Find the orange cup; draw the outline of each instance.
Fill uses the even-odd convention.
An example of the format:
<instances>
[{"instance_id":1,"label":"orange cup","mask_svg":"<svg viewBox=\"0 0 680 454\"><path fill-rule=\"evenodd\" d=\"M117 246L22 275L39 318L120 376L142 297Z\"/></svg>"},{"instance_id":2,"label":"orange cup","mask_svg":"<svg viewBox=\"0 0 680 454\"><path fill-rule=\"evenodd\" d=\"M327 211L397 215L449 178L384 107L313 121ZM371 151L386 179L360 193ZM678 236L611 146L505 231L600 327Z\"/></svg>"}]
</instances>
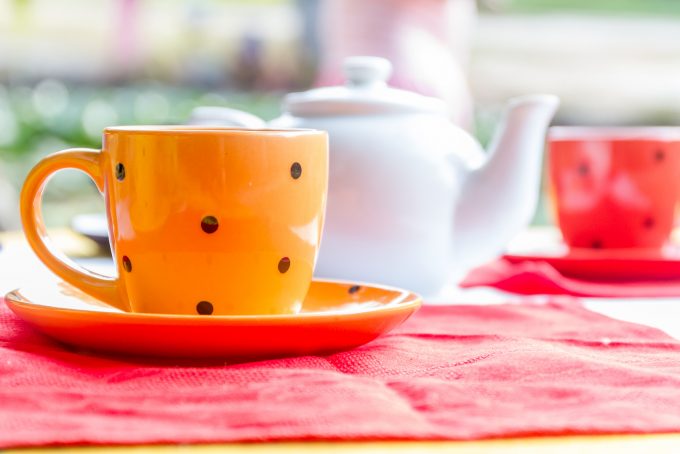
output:
<instances>
[{"instance_id":1,"label":"orange cup","mask_svg":"<svg viewBox=\"0 0 680 454\"><path fill-rule=\"evenodd\" d=\"M611 249L624 248L659 249L668 242L674 225L680 196L680 128L662 127L634 128L552 127L549 133L549 178L555 217L566 243L574 248Z\"/></svg>"},{"instance_id":2,"label":"orange cup","mask_svg":"<svg viewBox=\"0 0 680 454\"><path fill-rule=\"evenodd\" d=\"M327 136L325 132L309 130L253 130L183 126L108 127L104 132L102 150L70 149L47 156L32 169L25 181L21 196L21 214L26 236L37 256L60 278L92 296L125 311L190 315L289 314L299 311L311 281L322 230L327 192L328 166ZM105 198L111 244L118 271L116 278L101 276L79 267L50 246L41 214L41 198L46 181L56 170L73 167L90 175Z\"/></svg>"}]
</instances>

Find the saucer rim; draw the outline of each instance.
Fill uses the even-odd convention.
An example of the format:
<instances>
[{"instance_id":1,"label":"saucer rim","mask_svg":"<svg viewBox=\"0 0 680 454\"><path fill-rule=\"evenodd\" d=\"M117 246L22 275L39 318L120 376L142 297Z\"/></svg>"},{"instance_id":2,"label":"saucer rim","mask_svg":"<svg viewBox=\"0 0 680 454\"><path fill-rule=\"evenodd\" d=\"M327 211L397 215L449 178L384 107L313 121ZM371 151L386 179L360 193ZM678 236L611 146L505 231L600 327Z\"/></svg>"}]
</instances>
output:
<instances>
[{"instance_id":1,"label":"saucer rim","mask_svg":"<svg viewBox=\"0 0 680 454\"><path fill-rule=\"evenodd\" d=\"M680 253L675 256L664 255L663 248L606 248L598 249L582 247L575 248L567 246L565 250L558 253L555 251L551 252L547 250L516 251L506 252L502 254L502 258L507 258L511 260L550 260L609 261L619 261L623 262L632 261L655 262L680 262ZM680 252L680 245L672 245ZM628 255L625 253L632 253Z\"/></svg>"},{"instance_id":2,"label":"saucer rim","mask_svg":"<svg viewBox=\"0 0 680 454\"><path fill-rule=\"evenodd\" d=\"M199 321L206 324L217 324L225 322L233 323L272 322L285 323L306 320L325 319L332 317L350 318L395 311L403 311L407 309L417 310L423 305L423 299L419 294L402 288L387 285L370 283L361 281L349 281L340 279L314 278L310 286L316 283L353 286L358 285L392 292L396 292L400 294L388 302L379 306L357 311L336 312L322 311L308 312L293 314L257 314L217 315L213 316L157 313L125 312L112 307L113 311L107 310L101 311L82 309L64 308L41 304L32 301L22 295L20 291L31 286L26 286L9 291L3 297L11 310L13 305L19 306L29 310L46 309L52 312L65 313L75 316L88 316L94 313L123 320L133 318L147 321L170 322L194 322Z\"/></svg>"}]
</instances>

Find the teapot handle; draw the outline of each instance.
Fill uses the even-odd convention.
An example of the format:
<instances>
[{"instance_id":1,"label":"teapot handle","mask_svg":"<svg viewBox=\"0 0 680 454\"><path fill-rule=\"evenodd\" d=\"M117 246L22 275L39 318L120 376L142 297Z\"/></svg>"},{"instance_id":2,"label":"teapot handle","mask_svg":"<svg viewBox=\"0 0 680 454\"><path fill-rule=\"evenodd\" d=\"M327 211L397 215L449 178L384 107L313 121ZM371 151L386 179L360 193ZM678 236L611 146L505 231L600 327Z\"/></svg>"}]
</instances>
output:
<instances>
[{"instance_id":1,"label":"teapot handle","mask_svg":"<svg viewBox=\"0 0 680 454\"><path fill-rule=\"evenodd\" d=\"M258 117L249 113L234 109L224 107L210 106L201 106L193 109L187 124L205 126L230 126L251 129L267 129L266 123Z\"/></svg>"}]
</instances>

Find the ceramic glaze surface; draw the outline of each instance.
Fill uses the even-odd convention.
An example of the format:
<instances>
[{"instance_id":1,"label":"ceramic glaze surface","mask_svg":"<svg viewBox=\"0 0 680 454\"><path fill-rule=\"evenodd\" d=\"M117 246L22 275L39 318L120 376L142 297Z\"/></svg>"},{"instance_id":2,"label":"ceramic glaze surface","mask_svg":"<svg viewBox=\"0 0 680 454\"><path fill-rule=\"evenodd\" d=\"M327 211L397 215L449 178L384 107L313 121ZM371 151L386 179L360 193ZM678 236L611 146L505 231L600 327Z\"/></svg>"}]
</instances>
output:
<instances>
[{"instance_id":1,"label":"ceramic glaze surface","mask_svg":"<svg viewBox=\"0 0 680 454\"><path fill-rule=\"evenodd\" d=\"M299 311L311 280L323 224L326 196L328 163L326 134L318 131L253 131L200 128L131 128L109 128L104 133L103 151L72 150L50 156L37 165L27 179L22 197L22 213L29 241L40 257L57 275L76 287L117 307L135 312L214 315L295 313ZM105 195L113 253L118 269L118 279L106 279L78 269L54 257L44 244L46 240L38 206L45 179L54 171L66 167L77 167L91 175Z\"/></svg>"},{"instance_id":2,"label":"ceramic glaze surface","mask_svg":"<svg viewBox=\"0 0 680 454\"><path fill-rule=\"evenodd\" d=\"M658 248L664 245L670 237L680 196L680 129L673 138L668 136L668 129L650 130L642 135L617 138L617 131L596 135L564 135L564 128L556 131L550 142L550 161L549 165L551 196L557 221L566 243L572 247L600 249L605 248Z\"/></svg>"}]
</instances>

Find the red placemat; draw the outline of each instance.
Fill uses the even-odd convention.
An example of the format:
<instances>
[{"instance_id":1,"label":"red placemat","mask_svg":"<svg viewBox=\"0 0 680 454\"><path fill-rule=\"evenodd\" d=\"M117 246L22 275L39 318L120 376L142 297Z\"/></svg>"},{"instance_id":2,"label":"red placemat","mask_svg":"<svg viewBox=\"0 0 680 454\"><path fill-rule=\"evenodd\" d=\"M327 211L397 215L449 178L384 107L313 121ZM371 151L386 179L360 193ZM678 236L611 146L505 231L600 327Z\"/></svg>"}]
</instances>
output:
<instances>
[{"instance_id":1,"label":"red placemat","mask_svg":"<svg viewBox=\"0 0 680 454\"><path fill-rule=\"evenodd\" d=\"M193 364L88 355L72 351L37 334L0 304L0 447L70 444L112 444L221 442L249 440L334 439L470 439L527 435L665 432L680 430L680 343L654 328L612 320L573 304L425 307L396 332L355 350L322 357L300 357L231 365L220 362Z\"/></svg>"},{"instance_id":2,"label":"red placemat","mask_svg":"<svg viewBox=\"0 0 680 454\"><path fill-rule=\"evenodd\" d=\"M680 296L680 279L636 280L628 280L610 281L594 279L584 279L565 276L547 262L535 261L515 262L502 258L479 267L471 271L459 286L466 288L481 286L493 287L505 291L520 294L570 295L585 297L609 297L620 298L663 297Z\"/></svg>"}]
</instances>

